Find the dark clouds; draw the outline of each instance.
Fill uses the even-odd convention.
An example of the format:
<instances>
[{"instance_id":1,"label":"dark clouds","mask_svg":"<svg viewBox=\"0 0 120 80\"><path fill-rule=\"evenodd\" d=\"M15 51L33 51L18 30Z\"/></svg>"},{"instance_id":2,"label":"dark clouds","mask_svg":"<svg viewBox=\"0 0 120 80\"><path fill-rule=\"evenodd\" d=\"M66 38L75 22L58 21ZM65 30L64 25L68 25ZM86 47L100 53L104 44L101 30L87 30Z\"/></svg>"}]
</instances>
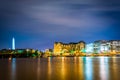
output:
<instances>
[{"instance_id":1,"label":"dark clouds","mask_svg":"<svg viewBox=\"0 0 120 80\"><path fill-rule=\"evenodd\" d=\"M87 42L91 42L95 40L102 39L120 39L119 33L120 19L120 2L117 0L68 0L62 0L58 1L54 0L53 1L45 0L24 0L18 1L14 0L8 1L10 0L5 0L0 2L0 33L1 31L0 40L1 38L0 43L1 44L0 48L6 48L11 47L11 39L13 35L16 39L17 44L17 48L33 48L42 49L46 48L53 47L54 40L55 41L61 41L66 42L84 40Z\"/></svg>"}]
</instances>

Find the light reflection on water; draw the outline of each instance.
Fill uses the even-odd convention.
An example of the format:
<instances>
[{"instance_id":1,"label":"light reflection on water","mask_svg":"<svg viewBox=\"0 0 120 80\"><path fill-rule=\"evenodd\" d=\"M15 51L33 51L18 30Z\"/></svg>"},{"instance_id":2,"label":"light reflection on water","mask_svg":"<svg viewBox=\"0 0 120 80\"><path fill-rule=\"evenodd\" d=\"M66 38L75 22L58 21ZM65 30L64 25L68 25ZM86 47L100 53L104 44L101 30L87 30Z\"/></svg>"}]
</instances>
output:
<instances>
[{"instance_id":1,"label":"light reflection on water","mask_svg":"<svg viewBox=\"0 0 120 80\"><path fill-rule=\"evenodd\" d=\"M49 57L48 60L48 79L51 79L51 65L52 57Z\"/></svg>"},{"instance_id":2,"label":"light reflection on water","mask_svg":"<svg viewBox=\"0 0 120 80\"><path fill-rule=\"evenodd\" d=\"M86 61L85 66L85 76L86 80L93 80L92 76L93 72L92 62L92 58L88 57L85 57L85 63Z\"/></svg>"},{"instance_id":3,"label":"light reflection on water","mask_svg":"<svg viewBox=\"0 0 120 80\"><path fill-rule=\"evenodd\" d=\"M40 75L39 77L40 73L40 58L38 58L37 67L37 80L40 80Z\"/></svg>"},{"instance_id":4,"label":"light reflection on water","mask_svg":"<svg viewBox=\"0 0 120 80\"><path fill-rule=\"evenodd\" d=\"M100 60L100 74L101 80L108 80L109 69L108 71L109 68L108 65L108 59L110 58L106 57L101 57Z\"/></svg>"},{"instance_id":5,"label":"light reflection on water","mask_svg":"<svg viewBox=\"0 0 120 80\"><path fill-rule=\"evenodd\" d=\"M79 65L78 69L79 73L78 71L79 75L79 78L80 80L84 80L84 76L83 71L84 73L83 66L84 68L83 63L83 58L79 57L78 61L79 61L78 65Z\"/></svg>"},{"instance_id":6,"label":"light reflection on water","mask_svg":"<svg viewBox=\"0 0 120 80\"><path fill-rule=\"evenodd\" d=\"M13 58L12 61L11 65L12 63L12 75L11 80L16 80L16 58Z\"/></svg>"},{"instance_id":7,"label":"light reflection on water","mask_svg":"<svg viewBox=\"0 0 120 80\"><path fill-rule=\"evenodd\" d=\"M47 58L41 58L35 59L29 58L17 58L19 59L14 58L10 60L4 59L0 59L0 72L1 70L0 77L1 75L0 80L120 80L120 75L119 77L120 71L120 58L118 57L51 57Z\"/></svg>"}]
</instances>

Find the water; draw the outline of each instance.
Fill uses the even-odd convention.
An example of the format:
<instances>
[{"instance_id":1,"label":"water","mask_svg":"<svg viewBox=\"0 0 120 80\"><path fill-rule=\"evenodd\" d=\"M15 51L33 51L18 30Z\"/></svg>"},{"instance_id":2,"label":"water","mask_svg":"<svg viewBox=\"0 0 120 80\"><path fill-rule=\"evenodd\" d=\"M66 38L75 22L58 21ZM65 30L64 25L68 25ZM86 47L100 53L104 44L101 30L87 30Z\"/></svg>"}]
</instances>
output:
<instances>
[{"instance_id":1,"label":"water","mask_svg":"<svg viewBox=\"0 0 120 80\"><path fill-rule=\"evenodd\" d=\"M0 80L120 80L120 58L118 57L52 57L54 58L51 57L47 58L39 58L35 59L29 58L14 58L10 60L11 59L0 59Z\"/></svg>"}]
</instances>

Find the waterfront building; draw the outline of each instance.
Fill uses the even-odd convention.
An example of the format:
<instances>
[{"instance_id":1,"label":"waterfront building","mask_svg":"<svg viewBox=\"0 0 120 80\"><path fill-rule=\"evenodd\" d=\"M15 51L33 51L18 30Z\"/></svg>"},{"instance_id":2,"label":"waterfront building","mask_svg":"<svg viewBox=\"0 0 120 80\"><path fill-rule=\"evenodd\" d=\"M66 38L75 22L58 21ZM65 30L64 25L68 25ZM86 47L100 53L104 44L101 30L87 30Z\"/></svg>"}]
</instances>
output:
<instances>
[{"instance_id":1,"label":"waterfront building","mask_svg":"<svg viewBox=\"0 0 120 80\"><path fill-rule=\"evenodd\" d=\"M94 47L93 43L88 43L90 44L86 44L86 53L93 53L94 51L93 45Z\"/></svg>"},{"instance_id":2,"label":"waterfront building","mask_svg":"<svg viewBox=\"0 0 120 80\"><path fill-rule=\"evenodd\" d=\"M45 49L45 53L47 53L52 54L53 53L53 49Z\"/></svg>"},{"instance_id":3,"label":"waterfront building","mask_svg":"<svg viewBox=\"0 0 120 80\"><path fill-rule=\"evenodd\" d=\"M97 40L99 41L94 41L93 47L94 49L94 53L106 53L110 52L109 48L110 50L110 45L108 41L104 40Z\"/></svg>"},{"instance_id":4,"label":"waterfront building","mask_svg":"<svg viewBox=\"0 0 120 80\"><path fill-rule=\"evenodd\" d=\"M120 53L120 40L111 40L107 42L110 44L110 52L113 53Z\"/></svg>"},{"instance_id":5,"label":"waterfront building","mask_svg":"<svg viewBox=\"0 0 120 80\"><path fill-rule=\"evenodd\" d=\"M98 40L100 41L95 41L94 44L93 49L94 47L94 52L97 53L120 53L120 40L108 40L110 41L102 40Z\"/></svg>"},{"instance_id":6,"label":"waterfront building","mask_svg":"<svg viewBox=\"0 0 120 80\"><path fill-rule=\"evenodd\" d=\"M54 55L58 55L71 54L71 55L76 53L80 53L84 52L85 46L85 42L83 41L81 41L77 43L70 42L72 43L68 43L56 42L54 44Z\"/></svg>"}]
</instances>

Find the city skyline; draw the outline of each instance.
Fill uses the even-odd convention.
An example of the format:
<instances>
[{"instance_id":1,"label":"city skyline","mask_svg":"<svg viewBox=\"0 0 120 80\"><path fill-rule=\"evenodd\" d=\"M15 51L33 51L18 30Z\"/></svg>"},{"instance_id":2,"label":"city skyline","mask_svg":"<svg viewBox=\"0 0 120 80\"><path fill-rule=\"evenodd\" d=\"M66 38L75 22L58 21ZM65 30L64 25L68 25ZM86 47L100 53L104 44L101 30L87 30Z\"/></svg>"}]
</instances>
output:
<instances>
[{"instance_id":1,"label":"city skyline","mask_svg":"<svg viewBox=\"0 0 120 80\"><path fill-rule=\"evenodd\" d=\"M61 41L57 42L55 41L54 44L52 44L53 47L52 48L49 47L49 48L41 49L40 48L38 50L40 50L44 52L45 50L47 50L47 49L53 49L54 50L55 44L61 43L60 44L69 45L69 44L77 44L83 42L85 45L84 47L86 50L87 51L87 49L91 48L91 46L90 45L95 44L96 42L103 42L104 43L104 42L118 42L117 45L120 45L119 43L120 40L96 40L96 41L92 41L92 42L87 43L84 41L82 40L77 42L61 42ZM11 47L8 48L3 48L1 50L3 49L4 50L4 49L9 49L9 50L16 50L16 49L34 49L34 48L29 48L27 47L27 48L17 48L15 47L16 46L15 38L14 37L12 38ZM92 47L94 47L93 45ZM89 50L88 51L89 51Z\"/></svg>"},{"instance_id":2,"label":"city skyline","mask_svg":"<svg viewBox=\"0 0 120 80\"><path fill-rule=\"evenodd\" d=\"M120 9L119 11L120 5L120 1L116 0L110 0L109 2L106 0L85 0L87 1L79 0L72 0L66 1L62 0L58 1L52 1L44 0L46 1L39 0L41 1L36 0L12 1L6 0L8 1L1 1L0 6L0 23L0 49L6 48L10 48L11 46L11 39L14 35L16 42L16 48L27 48L40 49L53 48L53 45L55 41L60 42L58 41L65 42L78 42L82 40L88 43L98 40L120 40L120 31L119 33L120 27Z\"/></svg>"}]
</instances>

